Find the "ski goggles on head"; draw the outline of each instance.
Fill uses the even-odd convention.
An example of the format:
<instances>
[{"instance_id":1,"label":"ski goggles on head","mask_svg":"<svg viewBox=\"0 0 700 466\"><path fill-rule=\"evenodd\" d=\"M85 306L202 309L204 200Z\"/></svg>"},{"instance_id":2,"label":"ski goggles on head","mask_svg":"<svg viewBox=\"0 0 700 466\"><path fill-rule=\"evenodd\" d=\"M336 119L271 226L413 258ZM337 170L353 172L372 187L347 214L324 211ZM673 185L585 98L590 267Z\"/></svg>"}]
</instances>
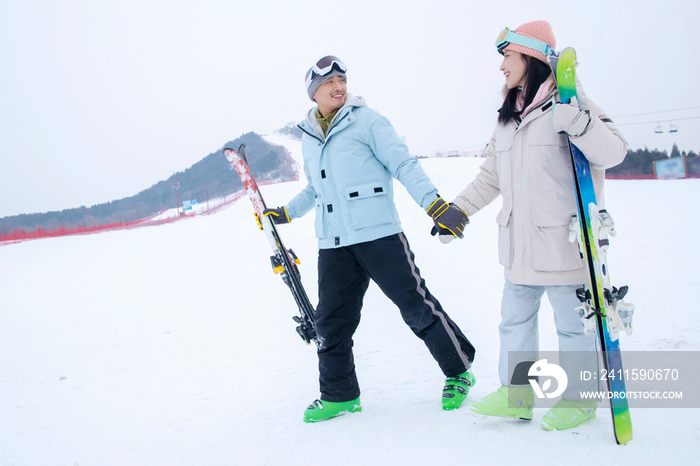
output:
<instances>
[{"instance_id":1,"label":"ski goggles on head","mask_svg":"<svg viewBox=\"0 0 700 466\"><path fill-rule=\"evenodd\" d=\"M326 56L320 60L310 68L306 75L305 82L307 90L313 81L317 76L324 76L330 73L334 68L344 73L346 72L347 68L345 64L341 60L334 56Z\"/></svg>"},{"instance_id":2,"label":"ski goggles on head","mask_svg":"<svg viewBox=\"0 0 700 466\"><path fill-rule=\"evenodd\" d=\"M536 50L546 56L556 55L556 51L548 44L533 38L518 34L507 27L498 35L496 42L496 46L500 54L504 54L503 49L511 43L523 46Z\"/></svg>"}]
</instances>

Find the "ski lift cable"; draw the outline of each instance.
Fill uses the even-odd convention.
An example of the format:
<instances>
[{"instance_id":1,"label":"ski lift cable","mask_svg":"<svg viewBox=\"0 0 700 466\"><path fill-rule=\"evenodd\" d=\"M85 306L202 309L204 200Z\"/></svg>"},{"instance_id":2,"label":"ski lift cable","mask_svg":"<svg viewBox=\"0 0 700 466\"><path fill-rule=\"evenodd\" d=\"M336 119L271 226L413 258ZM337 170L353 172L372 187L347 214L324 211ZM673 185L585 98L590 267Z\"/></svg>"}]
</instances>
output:
<instances>
[{"instance_id":1,"label":"ski lift cable","mask_svg":"<svg viewBox=\"0 0 700 466\"><path fill-rule=\"evenodd\" d=\"M700 119L700 116L694 116L696 117L675 118L671 119L659 120L647 121L643 122L627 123L615 123L616 126L639 125L642 124L648 124L655 123L659 124L662 122L668 122L686 120L696 119Z\"/></svg>"},{"instance_id":2,"label":"ski lift cable","mask_svg":"<svg viewBox=\"0 0 700 466\"><path fill-rule=\"evenodd\" d=\"M616 116L618 117L613 117L613 119L625 118L630 117L648 115L673 112L687 110L695 109L699 109L700 107L700 106L694 106L692 107L688 107L677 109L661 111L649 112L635 114Z\"/></svg>"}]
</instances>

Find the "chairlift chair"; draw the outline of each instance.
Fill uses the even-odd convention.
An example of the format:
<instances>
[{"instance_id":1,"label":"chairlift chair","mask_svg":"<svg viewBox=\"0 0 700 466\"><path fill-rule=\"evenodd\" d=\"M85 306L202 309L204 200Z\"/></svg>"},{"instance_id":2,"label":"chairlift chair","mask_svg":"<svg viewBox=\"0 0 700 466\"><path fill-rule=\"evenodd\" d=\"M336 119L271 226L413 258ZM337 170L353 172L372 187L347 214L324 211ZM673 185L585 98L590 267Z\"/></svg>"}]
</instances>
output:
<instances>
[{"instance_id":1,"label":"chairlift chair","mask_svg":"<svg viewBox=\"0 0 700 466\"><path fill-rule=\"evenodd\" d=\"M660 122L658 122L657 125L654 130L655 133L659 134L663 133L663 130L660 124Z\"/></svg>"},{"instance_id":2,"label":"chairlift chair","mask_svg":"<svg viewBox=\"0 0 700 466\"><path fill-rule=\"evenodd\" d=\"M670 122L669 132L672 133L678 132L678 128Z\"/></svg>"}]
</instances>

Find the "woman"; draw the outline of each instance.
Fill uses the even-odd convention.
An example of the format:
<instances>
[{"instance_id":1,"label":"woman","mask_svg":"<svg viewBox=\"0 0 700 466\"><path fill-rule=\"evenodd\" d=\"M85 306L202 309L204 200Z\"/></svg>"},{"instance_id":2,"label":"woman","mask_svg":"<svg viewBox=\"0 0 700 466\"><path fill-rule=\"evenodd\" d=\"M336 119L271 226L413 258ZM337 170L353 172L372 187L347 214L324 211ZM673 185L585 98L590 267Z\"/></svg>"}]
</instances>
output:
<instances>
[{"instance_id":1,"label":"woman","mask_svg":"<svg viewBox=\"0 0 700 466\"><path fill-rule=\"evenodd\" d=\"M546 292L553 309L559 341L560 363L568 374L578 374L583 364L596 364L594 335L587 336L575 310L580 304L574 292L588 280L577 244L569 242L570 223L577 210L567 135L590 161L599 208L604 208L603 191L604 169L619 164L627 153L627 143L601 109L589 100L577 84L579 106L560 104L553 74L546 61L547 56L555 53L556 41L550 25L544 21L534 21L522 25L514 31L506 30L498 37L497 46L504 59L500 67L506 79L505 99L499 111L498 122L486 150L486 159L477 176L452 203L471 217L501 194L504 206L496 218L499 228L499 259L505 270L505 282L501 306L499 375L502 386L493 393L473 404L472 410L480 414L532 420L534 394L528 380L528 369L538 351L538 313L542 295ZM595 416L596 403L582 400L579 391L597 389L596 382L583 386L571 377L560 401L544 415L542 425L546 430L572 428Z\"/></svg>"}]
</instances>

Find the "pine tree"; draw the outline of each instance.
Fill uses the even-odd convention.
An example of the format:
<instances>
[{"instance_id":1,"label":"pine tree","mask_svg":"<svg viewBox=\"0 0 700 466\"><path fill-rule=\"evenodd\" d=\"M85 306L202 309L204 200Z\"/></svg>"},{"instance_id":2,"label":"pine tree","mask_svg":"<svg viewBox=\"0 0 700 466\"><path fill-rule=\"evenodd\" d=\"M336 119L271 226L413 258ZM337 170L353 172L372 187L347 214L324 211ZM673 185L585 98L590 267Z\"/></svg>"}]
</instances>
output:
<instances>
[{"instance_id":1,"label":"pine tree","mask_svg":"<svg viewBox=\"0 0 700 466\"><path fill-rule=\"evenodd\" d=\"M681 154L678 147L676 143L674 143L670 156L671 158L676 157L680 157L681 155Z\"/></svg>"}]
</instances>

